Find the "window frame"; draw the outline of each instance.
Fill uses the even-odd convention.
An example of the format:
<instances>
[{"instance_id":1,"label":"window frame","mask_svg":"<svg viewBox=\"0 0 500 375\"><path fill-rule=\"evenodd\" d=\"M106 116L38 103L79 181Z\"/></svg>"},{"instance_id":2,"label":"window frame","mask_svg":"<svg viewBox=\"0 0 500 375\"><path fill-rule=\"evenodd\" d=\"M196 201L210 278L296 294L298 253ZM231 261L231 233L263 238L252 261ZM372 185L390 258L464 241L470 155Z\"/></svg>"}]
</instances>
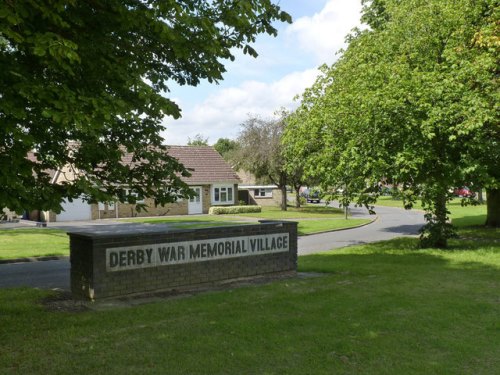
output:
<instances>
[{"instance_id":1,"label":"window frame","mask_svg":"<svg viewBox=\"0 0 500 375\"><path fill-rule=\"evenodd\" d=\"M212 192L211 197L211 201L212 205L230 205L234 204L235 194L236 190L234 184L218 184L212 185L211 192ZM223 196L225 199L223 200Z\"/></svg>"},{"instance_id":2,"label":"window frame","mask_svg":"<svg viewBox=\"0 0 500 375\"><path fill-rule=\"evenodd\" d=\"M254 194L254 198L272 198L273 196L273 189L271 188L254 188L253 190Z\"/></svg>"}]
</instances>

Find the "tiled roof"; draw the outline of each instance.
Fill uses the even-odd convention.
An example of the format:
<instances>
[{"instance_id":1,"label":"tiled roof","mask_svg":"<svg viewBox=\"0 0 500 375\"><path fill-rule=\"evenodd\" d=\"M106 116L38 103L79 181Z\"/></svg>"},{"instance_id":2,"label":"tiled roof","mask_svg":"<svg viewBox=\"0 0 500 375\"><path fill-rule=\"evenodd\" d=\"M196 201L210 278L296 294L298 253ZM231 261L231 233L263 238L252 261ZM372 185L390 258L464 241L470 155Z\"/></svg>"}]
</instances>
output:
<instances>
[{"instance_id":1,"label":"tiled roof","mask_svg":"<svg viewBox=\"0 0 500 375\"><path fill-rule=\"evenodd\" d=\"M167 146L169 155L180 161L184 166L190 170L191 177L182 177L183 181L190 185L203 184L226 183L238 184L242 181L231 167L213 147L209 146ZM122 159L122 163L130 165L134 164L132 161L133 154L124 152ZM31 151L26 157L32 161L37 161L35 154ZM47 171L52 178L56 171Z\"/></svg>"},{"instance_id":2,"label":"tiled roof","mask_svg":"<svg viewBox=\"0 0 500 375\"><path fill-rule=\"evenodd\" d=\"M191 177L182 179L190 185L199 184L228 183L239 183L240 179L231 167L213 147L209 146L168 146L168 154L173 157L179 160L186 168L190 169Z\"/></svg>"}]
</instances>

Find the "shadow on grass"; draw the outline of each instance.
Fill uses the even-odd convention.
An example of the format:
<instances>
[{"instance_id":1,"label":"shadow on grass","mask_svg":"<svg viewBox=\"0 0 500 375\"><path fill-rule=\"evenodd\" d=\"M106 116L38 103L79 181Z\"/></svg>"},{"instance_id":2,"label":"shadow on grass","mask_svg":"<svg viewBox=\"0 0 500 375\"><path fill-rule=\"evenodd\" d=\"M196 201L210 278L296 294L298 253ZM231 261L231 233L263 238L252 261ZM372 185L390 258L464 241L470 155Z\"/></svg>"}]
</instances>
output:
<instances>
[{"instance_id":1,"label":"shadow on grass","mask_svg":"<svg viewBox=\"0 0 500 375\"><path fill-rule=\"evenodd\" d=\"M473 268L482 269L494 269L496 273L500 267L500 244L492 241L479 241L449 240L449 249L420 249L418 239L413 238L398 238L392 240L357 246L329 252L299 257L299 271L336 273L346 269L355 269L359 272L377 273L381 270L392 273L396 273L423 265L430 267L444 269L448 267L469 269Z\"/></svg>"},{"instance_id":2,"label":"shadow on grass","mask_svg":"<svg viewBox=\"0 0 500 375\"><path fill-rule=\"evenodd\" d=\"M474 226L483 227L486 221L486 216L484 215L477 215L473 216L470 216L453 218L452 222L454 226L461 227L470 227Z\"/></svg>"}]
</instances>

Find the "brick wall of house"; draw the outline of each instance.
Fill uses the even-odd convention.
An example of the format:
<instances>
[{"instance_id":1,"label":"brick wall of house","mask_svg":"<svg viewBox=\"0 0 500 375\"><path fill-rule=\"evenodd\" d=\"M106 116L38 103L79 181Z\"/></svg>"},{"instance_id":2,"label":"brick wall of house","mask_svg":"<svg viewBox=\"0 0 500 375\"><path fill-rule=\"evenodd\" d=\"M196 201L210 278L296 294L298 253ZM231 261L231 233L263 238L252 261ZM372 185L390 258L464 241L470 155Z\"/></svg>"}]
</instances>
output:
<instances>
[{"instance_id":1,"label":"brick wall of house","mask_svg":"<svg viewBox=\"0 0 500 375\"><path fill-rule=\"evenodd\" d=\"M104 204L100 206L97 204L91 204L91 220L122 218L145 217L155 216L184 215L188 215L188 199L184 199L174 203L155 207L153 199L144 199L147 206L147 211L145 210L138 212L134 204L116 203L115 207ZM202 189L202 199L203 213L207 215L212 204L211 197L211 185L199 185ZM51 211L43 213L48 221L52 222L56 222L56 214ZM238 204L237 191L239 185L235 184L233 186L234 201L235 200L234 204ZM31 215L34 219L35 214Z\"/></svg>"},{"instance_id":2,"label":"brick wall of house","mask_svg":"<svg viewBox=\"0 0 500 375\"><path fill-rule=\"evenodd\" d=\"M139 212L136 209L134 204L116 203L116 207L110 207L105 204L100 210L98 204L91 204L92 220L102 219L142 217L176 215L184 215L188 213L187 200L183 200L176 203L169 204L164 206L160 206L154 207L154 199L146 199L145 202L148 206L147 211L143 210Z\"/></svg>"},{"instance_id":3,"label":"brick wall of house","mask_svg":"<svg viewBox=\"0 0 500 375\"><path fill-rule=\"evenodd\" d=\"M250 194L251 198L255 201L255 204L262 206L280 206L281 204L282 197L282 193L280 189L273 189L272 192L272 197L255 197L254 192L251 188L250 190Z\"/></svg>"},{"instance_id":4,"label":"brick wall of house","mask_svg":"<svg viewBox=\"0 0 500 375\"><path fill-rule=\"evenodd\" d=\"M211 186L209 185L203 185L202 188L202 200L203 210L203 214L208 214L209 210L211 206Z\"/></svg>"},{"instance_id":5,"label":"brick wall of house","mask_svg":"<svg viewBox=\"0 0 500 375\"><path fill-rule=\"evenodd\" d=\"M145 199L145 204L148 206L147 211L145 210L138 212L133 204L126 204L118 203L118 218L135 217L159 216L172 215L183 215L188 213L188 201L184 199L178 202L170 204L163 206L157 206L155 207L153 199Z\"/></svg>"},{"instance_id":6,"label":"brick wall of house","mask_svg":"<svg viewBox=\"0 0 500 375\"><path fill-rule=\"evenodd\" d=\"M240 199L247 200L247 204L253 205L268 206L268 207L273 206L281 206L282 194L281 190L276 188L272 190L272 197L255 197L255 189L250 188L248 189L240 190L239 193Z\"/></svg>"}]
</instances>

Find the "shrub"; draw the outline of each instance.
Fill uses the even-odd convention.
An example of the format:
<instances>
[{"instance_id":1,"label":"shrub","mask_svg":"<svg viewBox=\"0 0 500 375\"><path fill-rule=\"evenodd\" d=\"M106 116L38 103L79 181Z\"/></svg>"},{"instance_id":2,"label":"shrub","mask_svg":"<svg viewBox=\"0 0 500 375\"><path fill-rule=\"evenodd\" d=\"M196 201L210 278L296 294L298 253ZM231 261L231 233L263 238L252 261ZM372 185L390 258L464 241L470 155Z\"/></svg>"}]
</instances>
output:
<instances>
[{"instance_id":1,"label":"shrub","mask_svg":"<svg viewBox=\"0 0 500 375\"><path fill-rule=\"evenodd\" d=\"M219 206L211 207L209 210L209 214L212 215L230 214L251 213L260 213L262 209L262 207L261 206L251 205L247 205L245 206Z\"/></svg>"}]
</instances>

